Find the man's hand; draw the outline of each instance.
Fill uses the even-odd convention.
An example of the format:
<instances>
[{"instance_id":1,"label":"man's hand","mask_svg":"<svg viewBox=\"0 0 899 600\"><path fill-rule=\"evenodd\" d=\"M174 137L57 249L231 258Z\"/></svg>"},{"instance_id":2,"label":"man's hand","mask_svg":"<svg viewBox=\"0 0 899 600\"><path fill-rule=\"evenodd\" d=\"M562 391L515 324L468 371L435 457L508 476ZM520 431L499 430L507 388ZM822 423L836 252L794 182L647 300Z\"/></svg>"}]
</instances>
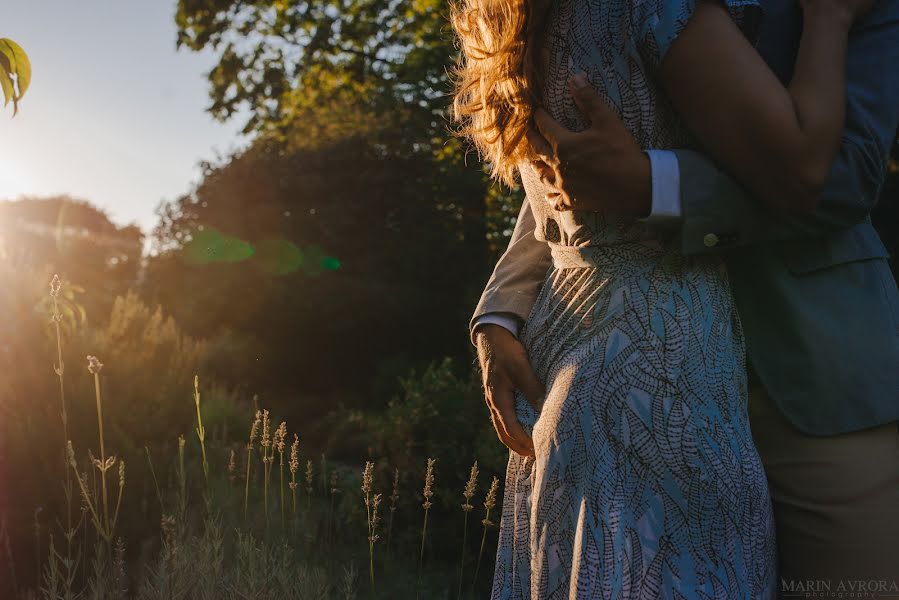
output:
<instances>
[{"instance_id":1,"label":"man's hand","mask_svg":"<svg viewBox=\"0 0 899 600\"><path fill-rule=\"evenodd\" d=\"M530 365L524 346L506 329L498 325L488 324L479 327L476 333L477 349L482 372L486 401L491 412L494 427L501 441L516 453L525 456L534 456L534 448L532 440L517 420L514 404L514 390L521 390L528 402L539 411L545 391L543 385L539 382Z\"/></svg>"},{"instance_id":2,"label":"man's hand","mask_svg":"<svg viewBox=\"0 0 899 600\"><path fill-rule=\"evenodd\" d=\"M573 132L560 125L543 108L538 108L534 117L535 128L528 130L527 138L531 148L538 157L532 164L543 183L558 190L547 194L546 200L553 203L556 210L602 211L610 215L637 218L647 217L651 209L651 176L649 159L614 111L610 109L583 75L575 75L569 82L574 101L591 122L590 128L581 132Z\"/></svg>"}]
</instances>

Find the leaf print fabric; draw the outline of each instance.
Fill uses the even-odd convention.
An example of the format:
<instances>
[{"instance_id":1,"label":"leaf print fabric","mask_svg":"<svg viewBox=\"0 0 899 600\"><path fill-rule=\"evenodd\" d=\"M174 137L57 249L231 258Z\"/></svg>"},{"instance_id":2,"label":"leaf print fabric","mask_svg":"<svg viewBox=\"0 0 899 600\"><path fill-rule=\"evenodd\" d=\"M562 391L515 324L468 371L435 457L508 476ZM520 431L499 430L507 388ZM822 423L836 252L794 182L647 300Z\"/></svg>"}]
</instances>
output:
<instances>
[{"instance_id":1,"label":"leaf print fabric","mask_svg":"<svg viewBox=\"0 0 899 600\"><path fill-rule=\"evenodd\" d=\"M744 339L723 264L718 257L683 257L663 243L644 223L623 221L598 213L556 212L543 198L547 190L526 163L519 170L537 225L535 237L550 244L554 261L521 335L535 371L548 390L539 414L518 393L515 406L520 420L533 435L536 458L509 454L492 600L619 599L753 599L774 597L776 561L774 523L765 475L748 424ZM565 127L578 131L588 126L570 96L566 82L574 72L583 71L645 148L689 147L692 140L654 84L652 74L695 8L696 0L560 0L549 11L542 66L546 75L543 105ZM726 0L728 10L746 32L758 6L754 0Z\"/></svg>"}]
</instances>

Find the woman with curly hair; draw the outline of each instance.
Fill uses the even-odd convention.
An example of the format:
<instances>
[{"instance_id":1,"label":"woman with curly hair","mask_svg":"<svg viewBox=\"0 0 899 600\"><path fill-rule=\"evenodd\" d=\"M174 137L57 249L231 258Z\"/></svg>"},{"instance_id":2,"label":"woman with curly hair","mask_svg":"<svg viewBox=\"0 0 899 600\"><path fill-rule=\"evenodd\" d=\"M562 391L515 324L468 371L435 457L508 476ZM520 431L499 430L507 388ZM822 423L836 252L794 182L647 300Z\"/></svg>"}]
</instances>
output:
<instances>
[{"instance_id":1,"label":"woman with curly hair","mask_svg":"<svg viewBox=\"0 0 899 600\"><path fill-rule=\"evenodd\" d=\"M759 0L462 0L453 7L452 21L461 49L452 114L499 180L512 185L520 178L527 196L521 214L534 215L534 237L548 245L553 260L519 336L545 393L540 403L517 391L514 414L498 409L486 392L499 436L510 448L492 599L621 598L772 598L776 591L776 556L773 518L766 478L749 429L744 341L724 264L718 256L683 256L646 222L637 207L593 207L560 179L568 161L586 162L561 143L565 130L590 135L590 120L602 115L580 104L572 86L591 86L619 117L642 148L681 148L700 145L776 211L801 212L814 207L839 144L845 109L845 66L848 32L855 19L870 7L871 0L803 0L804 26L792 80L785 88L753 48L755 31L763 15Z\"/></svg>"}]
</instances>

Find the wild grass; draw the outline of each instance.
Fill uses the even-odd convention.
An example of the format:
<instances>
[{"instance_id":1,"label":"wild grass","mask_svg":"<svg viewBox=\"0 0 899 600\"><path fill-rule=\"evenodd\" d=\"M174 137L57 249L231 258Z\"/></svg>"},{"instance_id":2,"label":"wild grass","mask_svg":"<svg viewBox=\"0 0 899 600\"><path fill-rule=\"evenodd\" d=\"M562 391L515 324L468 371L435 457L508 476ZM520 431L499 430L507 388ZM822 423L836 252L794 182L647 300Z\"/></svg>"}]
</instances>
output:
<instances>
[{"instance_id":1,"label":"wild grass","mask_svg":"<svg viewBox=\"0 0 899 600\"><path fill-rule=\"evenodd\" d=\"M210 438L204 422L205 410L200 377L193 376L193 390L184 390L193 401L195 442L176 431L171 432L176 454L154 458L174 467L172 480L159 482L151 448L143 447L152 480L149 505L144 497L142 506L124 504L126 484L125 461L106 439L104 366L96 356L87 356L87 375L93 382L97 457L90 446L80 451L69 437L65 371L63 363L63 341L54 312L57 328L55 373L58 378L65 464L61 475L65 512L55 520L66 544L59 548L55 531L44 531L36 510L34 550L42 572L39 584L29 588L16 579L16 561L10 546L5 519L0 514L0 556L17 598L57 600L104 599L173 600L177 599L374 598L451 597L444 563L428 568L429 519L438 493L450 495L452 491L436 489L436 458L428 458L420 475L408 473L410 480L425 480L419 496L422 514L400 501L417 495L403 490L401 469L382 460L366 460L361 473L350 464L329 461L321 454L321 491L316 493L314 460L308 456L301 475L301 436L283 420L273 429L274 415L264 407L249 415L247 443L235 445ZM495 477L483 502L486 510L474 578L466 578L469 514L474 508L479 470L475 461L462 493L464 500L456 598L474 598L499 483ZM128 539L118 531L122 513L159 513L155 539ZM382 476L391 484L386 540L381 543L383 494L377 491ZM402 530L398 539L396 525L411 525L417 517L422 521L415 569L412 530ZM357 563L367 559L370 582L360 591ZM51 298L55 299L63 283L56 277L51 284ZM303 508L296 495L305 482L306 502ZM276 490L272 478L276 455L278 461ZM245 465L238 467L241 445ZM365 507L365 515L359 515L355 507Z\"/></svg>"},{"instance_id":2,"label":"wild grass","mask_svg":"<svg viewBox=\"0 0 899 600\"><path fill-rule=\"evenodd\" d=\"M433 505L431 499L433 495L434 473L434 466L437 459L428 458L425 473L425 481L422 495L424 499L422 506L424 510L424 514L421 537L421 543L418 567L418 576L416 588L416 598L420 597L420 588L421 576L424 565L424 558L428 517L428 512Z\"/></svg>"}]
</instances>

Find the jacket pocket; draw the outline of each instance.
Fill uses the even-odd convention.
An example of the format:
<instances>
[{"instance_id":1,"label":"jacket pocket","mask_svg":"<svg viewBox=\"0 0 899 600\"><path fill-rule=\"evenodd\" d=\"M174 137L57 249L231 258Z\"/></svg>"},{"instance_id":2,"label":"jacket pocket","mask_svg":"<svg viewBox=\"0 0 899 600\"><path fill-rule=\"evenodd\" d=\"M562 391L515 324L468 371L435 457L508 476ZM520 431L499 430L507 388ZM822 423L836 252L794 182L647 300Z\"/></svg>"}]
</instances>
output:
<instances>
[{"instance_id":1,"label":"jacket pocket","mask_svg":"<svg viewBox=\"0 0 899 600\"><path fill-rule=\"evenodd\" d=\"M789 271L795 275L803 275L842 264L872 259L885 259L889 257L889 253L872 226L867 222L847 230L841 231L826 237L795 240L781 243L780 254Z\"/></svg>"}]
</instances>

